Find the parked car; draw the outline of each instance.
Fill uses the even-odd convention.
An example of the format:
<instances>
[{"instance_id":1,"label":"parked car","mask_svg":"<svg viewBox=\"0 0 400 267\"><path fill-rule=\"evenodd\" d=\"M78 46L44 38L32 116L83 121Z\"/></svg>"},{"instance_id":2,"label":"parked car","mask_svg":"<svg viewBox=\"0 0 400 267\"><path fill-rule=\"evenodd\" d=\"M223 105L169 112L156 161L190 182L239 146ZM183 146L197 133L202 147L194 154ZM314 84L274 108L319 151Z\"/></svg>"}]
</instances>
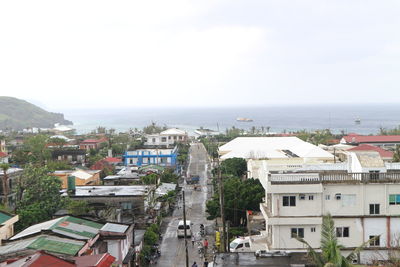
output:
<instances>
[{"instance_id":1,"label":"parked car","mask_svg":"<svg viewBox=\"0 0 400 267\"><path fill-rule=\"evenodd\" d=\"M241 237L234 239L230 244L230 252L251 252L250 243L250 238L248 237Z\"/></svg>"}]
</instances>

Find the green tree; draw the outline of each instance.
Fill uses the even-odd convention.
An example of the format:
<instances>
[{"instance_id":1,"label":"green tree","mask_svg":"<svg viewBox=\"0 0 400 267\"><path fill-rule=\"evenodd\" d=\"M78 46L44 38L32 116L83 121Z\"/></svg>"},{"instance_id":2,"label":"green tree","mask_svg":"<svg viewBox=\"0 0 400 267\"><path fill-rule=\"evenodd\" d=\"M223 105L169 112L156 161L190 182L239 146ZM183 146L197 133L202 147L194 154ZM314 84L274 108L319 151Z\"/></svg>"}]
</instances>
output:
<instances>
[{"instance_id":1,"label":"green tree","mask_svg":"<svg viewBox=\"0 0 400 267\"><path fill-rule=\"evenodd\" d=\"M307 243L303 238L296 236L297 240L305 245L308 249L308 254L312 261L319 267L347 267L352 266L351 262L357 257L358 253L362 250L369 244L380 237L378 236L373 238L360 245L359 247L355 249L345 258L341 253L341 249L345 248L339 244L336 236L336 232L333 219L329 213L328 215L324 216L323 219L321 231L321 253L318 252Z\"/></svg>"},{"instance_id":2,"label":"green tree","mask_svg":"<svg viewBox=\"0 0 400 267\"><path fill-rule=\"evenodd\" d=\"M3 172L3 176L2 183L4 199L3 203L5 207L5 209L8 209L9 207L8 203L9 185L8 178L8 174L7 172L10 167L9 164L5 163L1 164L0 163L0 168Z\"/></svg>"},{"instance_id":3,"label":"green tree","mask_svg":"<svg viewBox=\"0 0 400 267\"><path fill-rule=\"evenodd\" d=\"M241 158L231 158L225 160L221 162L220 166L222 174L231 175L237 177L241 177L247 173L247 163L245 159Z\"/></svg>"},{"instance_id":4,"label":"green tree","mask_svg":"<svg viewBox=\"0 0 400 267\"><path fill-rule=\"evenodd\" d=\"M143 184L147 185L151 185L151 184L155 185L156 184L158 179L158 175L154 173L153 173L142 177L141 179L143 183Z\"/></svg>"},{"instance_id":5,"label":"green tree","mask_svg":"<svg viewBox=\"0 0 400 267\"><path fill-rule=\"evenodd\" d=\"M52 143L56 145L60 148L61 148L65 145L67 144L66 140L62 138L54 137L56 138L52 138L50 139L50 143Z\"/></svg>"},{"instance_id":6,"label":"green tree","mask_svg":"<svg viewBox=\"0 0 400 267\"><path fill-rule=\"evenodd\" d=\"M64 202L60 194L60 191L62 182L58 177L49 175L49 169L46 167L40 167L29 165L24 170L24 172L17 185L17 205L16 210L20 217L19 221L17 224L17 229L20 230L30 225L51 219L53 214L63 206Z\"/></svg>"},{"instance_id":7,"label":"green tree","mask_svg":"<svg viewBox=\"0 0 400 267\"><path fill-rule=\"evenodd\" d=\"M398 145L396 145L395 150L393 156L393 162L400 162L400 146Z\"/></svg>"},{"instance_id":8,"label":"green tree","mask_svg":"<svg viewBox=\"0 0 400 267\"><path fill-rule=\"evenodd\" d=\"M29 155L28 158L29 163L33 163L44 166L47 160L50 159L51 155L50 151L47 147L46 144L47 146L48 137L45 135L40 134L31 137L26 140L24 144L24 151Z\"/></svg>"},{"instance_id":9,"label":"green tree","mask_svg":"<svg viewBox=\"0 0 400 267\"><path fill-rule=\"evenodd\" d=\"M57 161L49 160L46 165L50 171L63 170L73 170L74 168L66 161Z\"/></svg>"},{"instance_id":10,"label":"green tree","mask_svg":"<svg viewBox=\"0 0 400 267\"><path fill-rule=\"evenodd\" d=\"M265 195L265 191L258 179L250 179L242 180L236 177L223 178L224 187L225 215L225 219L229 220L236 226L244 223L246 219L246 210L250 210L259 211L259 204ZM207 211L210 215L207 219L213 219L220 216L219 194L217 192L206 204Z\"/></svg>"},{"instance_id":11,"label":"green tree","mask_svg":"<svg viewBox=\"0 0 400 267\"><path fill-rule=\"evenodd\" d=\"M179 176L178 175L174 173L174 170L170 168L166 168L161 174L160 177L160 181L163 183L177 183L179 178Z\"/></svg>"},{"instance_id":12,"label":"green tree","mask_svg":"<svg viewBox=\"0 0 400 267\"><path fill-rule=\"evenodd\" d=\"M146 134L154 134L162 132L164 130L166 130L166 126L162 127L155 124L157 123L153 122L151 124L143 128L143 132Z\"/></svg>"},{"instance_id":13,"label":"green tree","mask_svg":"<svg viewBox=\"0 0 400 267\"><path fill-rule=\"evenodd\" d=\"M67 202L67 205L68 213L75 216L79 216L87 214L91 209L89 206L87 201L81 200L73 200L69 199Z\"/></svg>"}]
</instances>

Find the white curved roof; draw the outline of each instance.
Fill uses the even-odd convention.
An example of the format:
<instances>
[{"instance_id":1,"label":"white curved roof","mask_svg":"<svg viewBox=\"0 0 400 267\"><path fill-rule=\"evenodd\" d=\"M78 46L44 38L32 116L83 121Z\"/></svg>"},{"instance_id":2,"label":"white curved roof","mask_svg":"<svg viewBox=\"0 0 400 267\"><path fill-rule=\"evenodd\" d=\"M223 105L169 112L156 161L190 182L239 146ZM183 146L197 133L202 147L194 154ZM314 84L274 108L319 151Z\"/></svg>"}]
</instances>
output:
<instances>
[{"instance_id":1,"label":"white curved roof","mask_svg":"<svg viewBox=\"0 0 400 267\"><path fill-rule=\"evenodd\" d=\"M233 157L261 159L262 158L289 158L295 155L302 158L322 158L333 159L333 155L330 153L310 143L303 141L296 137L238 137L219 148L219 150L223 155L221 159L233 158Z\"/></svg>"},{"instance_id":2,"label":"white curved roof","mask_svg":"<svg viewBox=\"0 0 400 267\"><path fill-rule=\"evenodd\" d=\"M170 128L172 129L168 129L160 133L162 135L184 135L188 134L184 131L176 128Z\"/></svg>"}]
</instances>

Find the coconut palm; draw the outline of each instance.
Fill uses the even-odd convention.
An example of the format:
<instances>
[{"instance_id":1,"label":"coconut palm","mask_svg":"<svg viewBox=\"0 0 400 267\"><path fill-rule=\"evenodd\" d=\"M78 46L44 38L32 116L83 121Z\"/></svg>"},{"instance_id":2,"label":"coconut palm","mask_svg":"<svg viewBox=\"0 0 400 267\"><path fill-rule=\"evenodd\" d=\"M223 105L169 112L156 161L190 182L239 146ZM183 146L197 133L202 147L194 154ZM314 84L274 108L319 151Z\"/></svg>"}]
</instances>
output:
<instances>
[{"instance_id":1,"label":"coconut palm","mask_svg":"<svg viewBox=\"0 0 400 267\"><path fill-rule=\"evenodd\" d=\"M346 258L341 253L341 251L344 247L340 245L337 239L333 220L330 214L323 216L323 218L321 233L321 252L318 252L314 249L302 238L296 236L296 239L300 242L306 245L308 249L308 253L313 262L319 267L348 267L352 266L351 262L357 257L358 253L362 250L371 242L380 237L378 236L373 238L367 241L357 248L352 251Z\"/></svg>"}]
</instances>

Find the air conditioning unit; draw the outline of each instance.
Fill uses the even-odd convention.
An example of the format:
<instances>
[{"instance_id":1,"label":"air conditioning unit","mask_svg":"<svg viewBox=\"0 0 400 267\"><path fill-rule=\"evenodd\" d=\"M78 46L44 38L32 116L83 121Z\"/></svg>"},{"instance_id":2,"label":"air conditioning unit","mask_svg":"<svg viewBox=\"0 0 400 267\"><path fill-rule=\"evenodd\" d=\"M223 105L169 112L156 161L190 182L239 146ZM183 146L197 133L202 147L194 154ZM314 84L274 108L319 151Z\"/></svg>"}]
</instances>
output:
<instances>
[{"instance_id":1,"label":"air conditioning unit","mask_svg":"<svg viewBox=\"0 0 400 267\"><path fill-rule=\"evenodd\" d=\"M336 194L335 195L336 200L341 200L341 193L338 193Z\"/></svg>"}]
</instances>

